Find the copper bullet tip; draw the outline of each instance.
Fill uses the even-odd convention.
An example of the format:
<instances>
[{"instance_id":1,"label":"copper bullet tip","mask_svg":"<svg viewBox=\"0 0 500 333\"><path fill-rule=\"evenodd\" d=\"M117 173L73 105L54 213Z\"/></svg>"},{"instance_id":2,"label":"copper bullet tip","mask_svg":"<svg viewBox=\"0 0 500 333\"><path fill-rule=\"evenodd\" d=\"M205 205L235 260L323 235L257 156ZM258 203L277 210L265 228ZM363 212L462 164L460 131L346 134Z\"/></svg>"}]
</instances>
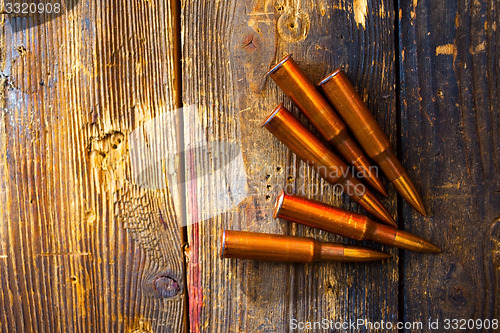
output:
<instances>
[{"instance_id":1,"label":"copper bullet tip","mask_svg":"<svg viewBox=\"0 0 500 333\"><path fill-rule=\"evenodd\" d=\"M344 249L344 257L346 261L357 261L361 262L382 260L392 258L392 255L383 252L364 248L347 246L347 244Z\"/></svg>"},{"instance_id":2,"label":"copper bullet tip","mask_svg":"<svg viewBox=\"0 0 500 333\"><path fill-rule=\"evenodd\" d=\"M417 191L413 183L405 171L400 177L392 181L392 182L398 191L405 200L421 214L426 217L426 212L422 200Z\"/></svg>"},{"instance_id":3,"label":"copper bullet tip","mask_svg":"<svg viewBox=\"0 0 500 333\"><path fill-rule=\"evenodd\" d=\"M290 55L285 56L282 60L270 69L266 74L266 76L270 75L271 74L277 70L280 67L287 61L291 58L292 54L288 54Z\"/></svg>"},{"instance_id":4,"label":"copper bullet tip","mask_svg":"<svg viewBox=\"0 0 500 333\"><path fill-rule=\"evenodd\" d=\"M385 197L388 197L388 193L383 184L381 180L377 178L371 178L372 182L369 182L367 179L367 183L370 185L381 194Z\"/></svg>"},{"instance_id":5,"label":"copper bullet tip","mask_svg":"<svg viewBox=\"0 0 500 333\"><path fill-rule=\"evenodd\" d=\"M386 197L388 196L387 192L382 182L375 173L372 172L369 160L365 156L361 156L358 160L352 163L356 170L364 170L365 174L359 178L364 181L374 189Z\"/></svg>"},{"instance_id":6,"label":"copper bullet tip","mask_svg":"<svg viewBox=\"0 0 500 333\"><path fill-rule=\"evenodd\" d=\"M418 252L433 253L440 253L441 251L440 249L431 243L419 237L404 231L398 230L394 241L394 245L404 249L410 250Z\"/></svg>"},{"instance_id":7,"label":"copper bullet tip","mask_svg":"<svg viewBox=\"0 0 500 333\"><path fill-rule=\"evenodd\" d=\"M377 189L379 192L380 193L385 197L388 197L388 193L385 188L386 187L382 187Z\"/></svg>"},{"instance_id":8,"label":"copper bullet tip","mask_svg":"<svg viewBox=\"0 0 500 333\"><path fill-rule=\"evenodd\" d=\"M398 226L391 214L387 210L377 199L373 194L367 191L361 198L359 202L360 205L370 207L371 209L370 213L371 213L375 216L380 220L385 223L396 228L399 227Z\"/></svg>"}]
</instances>

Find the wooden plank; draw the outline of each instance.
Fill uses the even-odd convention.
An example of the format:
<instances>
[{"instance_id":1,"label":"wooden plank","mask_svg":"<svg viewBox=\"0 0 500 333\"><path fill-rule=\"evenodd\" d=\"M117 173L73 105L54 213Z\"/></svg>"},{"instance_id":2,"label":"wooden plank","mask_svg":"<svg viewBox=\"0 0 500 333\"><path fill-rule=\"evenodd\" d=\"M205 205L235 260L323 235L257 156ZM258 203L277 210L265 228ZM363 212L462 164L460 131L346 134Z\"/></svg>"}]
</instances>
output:
<instances>
[{"instance_id":1,"label":"wooden plank","mask_svg":"<svg viewBox=\"0 0 500 333\"><path fill-rule=\"evenodd\" d=\"M0 207L0 331L5 332L179 332L183 331L184 293L182 242L172 200L167 189L146 189L135 183L128 154L128 137L132 130L163 112L176 107L173 13L169 3L157 0L144 2L130 1L91 2L82 0L71 2L72 9L57 17L2 19L1 56L2 86L0 128L0 200L5 204Z\"/></svg>"},{"instance_id":2,"label":"wooden plank","mask_svg":"<svg viewBox=\"0 0 500 333\"><path fill-rule=\"evenodd\" d=\"M404 319L408 321L418 320L439 319L442 327L444 319L500 319L498 254L499 250L499 147L498 50L500 46L500 37L498 32L499 18L497 2L488 0L435 2L422 0L406 1L400 1L399 15L402 70L401 81L402 120L401 125L404 163L421 191L429 217L423 218L405 204L403 211L405 228L431 240L444 250L440 255L424 257L406 252L404 259Z\"/></svg>"},{"instance_id":3,"label":"wooden plank","mask_svg":"<svg viewBox=\"0 0 500 333\"><path fill-rule=\"evenodd\" d=\"M217 181L200 178L187 191L187 197L196 199L198 207L188 206L189 260L188 283L190 302L190 327L192 331L243 332L286 332L290 330L290 320L315 321L324 319L340 321L360 319L398 321L398 259L371 265L342 265L338 264L290 265L274 263L220 260L218 255L221 232L224 228L275 233L310 235L322 240L344 240L339 237L291 225L287 221L272 220L272 209L279 190L286 186L301 194L344 207L359 209L343 196L335 192L266 131L260 128L260 123L284 97L273 82L266 82L265 74L270 65L290 52L315 82L339 65L343 65L383 127L395 143L397 123L394 84L394 15L392 2L360 1L349 2L303 1L272 2L255 0L248 2L183 1L183 100L185 105L195 104L206 130L200 140L232 142L240 146L244 164L242 169L228 168L226 175L230 179L245 176L248 195L236 208L204 219L203 212L217 206L220 194L213 190ZM187 157L189 167L199 172L208 166L210 159L200 160L194 154ZM396 197L393 189L385 202L396 215ZM226 161L231 159L227 151L220 150L213 153L214 158ZM383 248L395 255L396 250Z\"/></svg>"}]
</instances>

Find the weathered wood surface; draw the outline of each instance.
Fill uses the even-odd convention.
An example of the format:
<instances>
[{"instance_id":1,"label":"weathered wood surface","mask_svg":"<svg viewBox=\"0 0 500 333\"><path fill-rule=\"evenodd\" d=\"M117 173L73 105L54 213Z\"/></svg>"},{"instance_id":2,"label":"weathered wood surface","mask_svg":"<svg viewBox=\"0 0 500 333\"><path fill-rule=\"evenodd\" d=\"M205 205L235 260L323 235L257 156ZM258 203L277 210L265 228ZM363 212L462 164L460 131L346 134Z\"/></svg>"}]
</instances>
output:
<instances>
[{"instance_id":1,"label":"weathered wood surface","mask_svg":"<svg viewBox=\"0 0 500 333\"><path fill-rule=\"evenodd\" d=\"M168 1L87 1L81 0L68 12L53 19L2 18L1 56L2 84L2 110L0 120L0 208L0 332L179 332L184 330L183 260L181 234L168 191L144 189L134 183L130 173L127 138L132 130L165 110L175 109L178 95L175 89L174 17Z\"/></svg>"},{"instance_id":2,"label":"weathered wood surface","mask_svg":"<svg viewBox=\"0 0 500 333\"><path fill-rule=\"evenodd\" d=\"M70 11L53 19L2 21L1 51L2 109L0 120L0 248L0 332L181 332L189 328L193 332L289 332L291 319L304 322L323 320L414 321L491 318L500 318L499 144L498 13L493 0L432 2L428 0L278 1L115 1L99 3L69 0ZM273 201L281 188L349 209L362 211L321 179L259 125L281 100L307 125L273 82L264 78L268 67L290 52L315 82L337 66L343 66L393 143L422 194L430 216L421 217L398 197L391 186L385 203L403 228L429 239L443 248L443 255L414 254L369 243L362 243L394 254L393 260L367 265L322 263L309 266L219 259L220 234L224 228L311 236L317 239L353 243L352 241L272 218ZM146 124L180 105L189 106L175 122L157 123L157 132L146 132ZM138 127L144 129L149 155L130 157ZM176 150L174 179L163 179L171 164L157 163L171 147ZM186 272L184 268L182 225L187 223ZM137 178L136 170L149 170ZM189 296L189 312L184 303ZM177 43L182 36L182 50Z\"/></svg>"},{"instance_id":3,"label":"weathered wood surface","mask_svg":"<svg viewBox=\"0 0 500 333\"><path fill-rule=\"evenodd\" d=\"M373 320L398 321L398 259L367 265L332 264L292 265L260 262L219 260L220 235L224 228L253 231L314 236L322 240L340 240L342 238L272 219L272 211L277 194L282 188L344 207L358 208L336 192L259 125L284 97L275 84L264 77L268 67L290 52L315 82L339 65L345 66L349 76L356 84L394 142L396 133L394 18L393 4L388 1L355 1L354 6L350 1L333 3L326 1L313 2L233 1L220 2L206 1L183 1L183 100L185 104L195 104L206 123L209 140L225 140L240 144L245 166L244 170L232 169L228 173L239 174L244 171L248 180L248 196L236 209L208 219L198 216L190 216L188 282L190 302L190 327L192 331L229 332L288 332L292 318L301 321L318 321L324 319L340 321L358 318ZM195 196L201 196L202 206L209 209L217 204L213 185L200 179ZM393 190L386 203L396 215L396 197ZM202 171L207 162L199 161L192 165ZM229 158L219 151L219 158ZM396 255L397 250L385 249Z\"/></svg>"},{"instance_id":4,"label":"weathered wood surface","mask_svg":"<svg viewBox=\"0 0 500 333\"><path fill-rule=\"evenodd\" d=\"M404 319L411 321L421 318L457 319L500 318L499 224L500 212L500 181L499 76L500 60L498 51L500 46L498 1L434 1L401 1L399 20L400 32L401 88L401 136L403 156L406 165L411 165L409 172L420 188L429 216L423 219L405 204L403 208L404 225L406 229L431 239L443 249L443 254L423 260L418 254L405 253L403 260Z\"/></svg>"}]
</instances>

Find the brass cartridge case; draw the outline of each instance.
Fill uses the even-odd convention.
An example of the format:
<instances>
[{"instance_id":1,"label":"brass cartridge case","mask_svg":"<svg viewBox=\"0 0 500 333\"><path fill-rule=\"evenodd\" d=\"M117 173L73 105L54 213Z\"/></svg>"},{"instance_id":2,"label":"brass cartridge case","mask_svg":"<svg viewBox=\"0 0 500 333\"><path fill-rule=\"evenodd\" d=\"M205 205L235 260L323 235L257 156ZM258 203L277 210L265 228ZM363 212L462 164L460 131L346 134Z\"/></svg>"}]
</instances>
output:
<instances>
[{"instance_id":1,"label":"brass cartridge case","mask_svg":"<svg viewBox=\"0 0 500 333\"><path fill-rule=\"evenodd\" d=\"M287 262L308 263L320 261L363 262L373 261L385 259L391 257L388 254L378 251L361 247L331 243L321 242L311 238L283 235L238 231L224 230L221 241L221 258L231 258L261 260Z\"/></svg>"},{"instance_id":2,"label":"brass cartridge case","mask_svg":"<svg viewBox=\"0 0 500 333\"><path fill-rule=\"evenodd\" d=\"M325 94L352 132L365 151L381 168L384 173L395 186L400 194L417 210L425 216L425 209L421 199L415 187L404 168L392 151L390 141L369 110L345 74L341 69L337 69L318 84Z\"/></svg>"},{"instance_id":3,"label":"brass cartridge case","mask_svg":"<svg viewBox=\"0 0 500 333\"><path fill-rule=\"evenodd\" d=\"M387 193L382 183L375 172L370 167L370 163L359 147L350 137L343 122L336 114L334 110L292 58L290 54L271 69L268 74L300 110L327 141L344 157L346 161L354 166L357 172L362 174L368 184L387 197Z\"/></svg>"},{"instance_id":4,"label":"brass cartridge case","mask_svg":"<svg viewBox=\"0 0 500 333\"><path fill-rule=\"evenodd\" d=\"M277 200L274 212L274 217L284 219L311 227L316 228L358 240L372 240L383 244L397 247L403 249L419 252L437 253L441 250L427 241L412 234L384 225L377 223L363 215L347 211L309 199L294 195L288 195L282 192Z\"/></svg>"},{"instance_id":5,"label":"brass cartridge case","mask_svg":"<svg viewBox=\"0 0 500 333\"><path fill-rule=\"evenodd\" d=\"M376 197L357 179L351 176L348 170L348 166L337 156L319 139L315 136L304 126L281 104L280 104L264 122L262 126L266 128L300 158L314 168L324 179L333 184L337 183L342 185L345 193L369 212L374 215L379 219L393 226L397 226L393 218ZM364 188L364 192L358 190Z\"/></svg>"}]
</instances>

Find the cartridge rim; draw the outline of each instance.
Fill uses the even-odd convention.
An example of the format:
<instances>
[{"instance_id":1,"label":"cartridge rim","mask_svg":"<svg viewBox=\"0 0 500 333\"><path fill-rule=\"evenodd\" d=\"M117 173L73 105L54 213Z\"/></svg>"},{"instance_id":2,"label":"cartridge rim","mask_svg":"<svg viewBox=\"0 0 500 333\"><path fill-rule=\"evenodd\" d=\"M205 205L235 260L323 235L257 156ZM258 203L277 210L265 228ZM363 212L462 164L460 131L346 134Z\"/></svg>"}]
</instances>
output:
<instances>
[{"instance_id":1,"label":"cartridge rim","mask_svg":"<svg viewBox=\"0 0 500 333\"><path fill-rule=\"evenodd\" d=\"M285 193L282 189L276 201L275 207L273 213L273 218L276 219L283 204Z\"/></svg>"},{"instance_id":2,"label":"cartridge rim","mask_svg":"<svg viewBox=\"0 0 500 333\"><path fill-rule=\"evenodd\" d=\"M278 63L267 72L266 75L267 76L273 73L274 72L286 62L290 57L291 59L292 54L290 54L286 56Z\"/></svg>"},{"instance_id":3,"label":"cartridge rim","mask_svg":"<svg viewBox=\"0 0 500 333\"><path fill-rule=\"evenodd\" d=\"M265 127L279 111L284 107L283 104L284 103L280 103L269 116L265 119L261 125L261 127Z\"/></svg>"},{"instance_id":4,"label":"cartridge rim","mask_svg":"<svg viewBox=\"0 0 500 333\"><path fill-rule=\"evenodd\" d=\"M224 257L225 244L226 240L226 230L224 230L221 237L221 243L220 258L223 259Z\"/></svg>"},{"instance_id":5,"label":"cartridge rim","mask_svg":"<svg viewBox=\"0 0 500 333\"><path fill-rule=\"evenodd\" d=\"M318 83L317 86L320 86L327 82L335 76L340 73L342 69L341 68L337 68L337 69L333 71L333 72L329 74Z\"/></svg>"}]
</instances>

